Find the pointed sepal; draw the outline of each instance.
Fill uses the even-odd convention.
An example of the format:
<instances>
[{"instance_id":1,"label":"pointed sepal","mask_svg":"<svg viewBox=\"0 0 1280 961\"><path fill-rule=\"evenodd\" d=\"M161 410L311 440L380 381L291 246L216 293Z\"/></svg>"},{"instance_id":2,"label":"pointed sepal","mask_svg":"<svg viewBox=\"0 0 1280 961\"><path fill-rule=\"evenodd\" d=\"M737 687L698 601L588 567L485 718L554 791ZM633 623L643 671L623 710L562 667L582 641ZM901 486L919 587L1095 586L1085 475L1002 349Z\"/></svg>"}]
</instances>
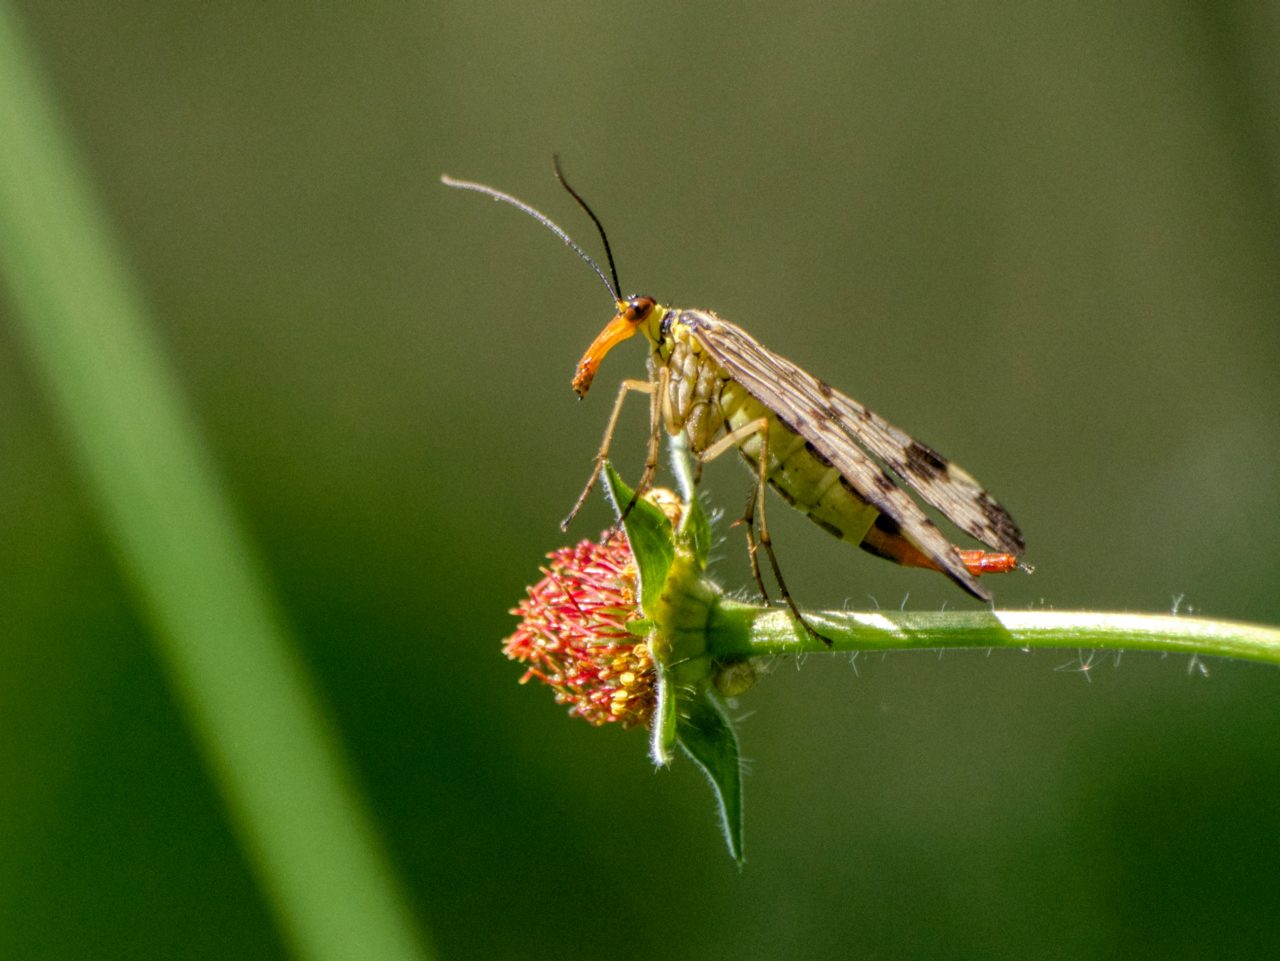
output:
<instances>
[{"instance_id":1,"label":"pointed sepal","mask_svg":"<svg viewBox=\"0 0 1280 961\"><path fill-rule=\"evenodd\" d=\"M697 561L700 570L705 570L712 543L712 532L710 522L699 500L696 496L688 502L677 532L677 538L682 546L693 554Z\"/></svg>"},{"instance_id":2,"label":"pointed sepal","mask_svg":"<svg viewBox=\"0 0 1280 961\"><path fill-rule=\"evenodd\" d=\"M717 798L724 834L732 856L740 866L743 862L743 829L741 761L737 738L718 699L704 687L695 696L680 699L680 716L677 723L677 737L683 749L707 774Z\"/></svg>"},{"instance_id":3,"label":"pointed sepal","mask_svg":"<svg viewBox=\"0 0 1280 961\"><path fill-rule=\"evenodd\" d=\"M676 534L680 544L694 555L702 569L706 568L712 540L712 532L709 519L700 502L695 481L695 462L688 449L687 436L682 432L669 438L669 443L672 471L676 478L682 498L687 506Z\"/></svg>"},{"instance_id":4,"label":"pointed sepal","mask_svg":"<svg viewBox=\"0 0 1280 961\"><path fill-rule=\"evenodd\" d=\"M641 608L647 617L652 617L674 557L673 530L671 522L659 508L644 498L636 497L634 492L620 477L609 462L605 460L603 472L606 492L613 504L616 513L622 520L638 572Z\"/></svg>"}]
</instances>

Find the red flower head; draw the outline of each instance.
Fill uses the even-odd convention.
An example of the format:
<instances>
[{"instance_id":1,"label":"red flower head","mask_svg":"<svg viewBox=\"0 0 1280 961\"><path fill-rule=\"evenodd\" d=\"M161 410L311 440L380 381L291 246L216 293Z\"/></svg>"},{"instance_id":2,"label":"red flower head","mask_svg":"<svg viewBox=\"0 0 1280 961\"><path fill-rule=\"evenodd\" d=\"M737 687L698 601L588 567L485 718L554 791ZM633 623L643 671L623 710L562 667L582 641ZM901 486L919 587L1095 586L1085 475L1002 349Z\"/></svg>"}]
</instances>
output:
<instances>
[{"instance_id":1,"label":"red flower head","mask_svg":"<svg viewBox=\"0 0 1280 961\"><path fill-rule=\"evenodd\" d=\"M520 683L536 678L555 689L557 702L569 705L569 713L597 726L618 721L625 727L649 726L656 701L654 663L647 643L627 629L627 623L643 617L638 605L636 566L625 535L616 528L603 533L599 542L586 541L548 554L550 566L541 568L543 579L527 589L528 597L510 612L523 618L516 632L504 642L504 653L510 658L530 665ZM677 523L684 506L673 493L658 488L646 496Z\"/></svg>"}]
</instances>

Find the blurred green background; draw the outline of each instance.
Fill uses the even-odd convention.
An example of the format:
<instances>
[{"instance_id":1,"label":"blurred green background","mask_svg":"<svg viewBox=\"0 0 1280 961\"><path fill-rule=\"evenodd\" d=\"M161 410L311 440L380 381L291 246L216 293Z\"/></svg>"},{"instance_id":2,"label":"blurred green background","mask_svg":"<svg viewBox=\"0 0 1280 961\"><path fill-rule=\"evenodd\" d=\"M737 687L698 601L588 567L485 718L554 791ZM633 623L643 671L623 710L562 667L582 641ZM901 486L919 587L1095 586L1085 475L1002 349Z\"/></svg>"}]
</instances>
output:
<instances>
[{"instance_id":1,"label":"blurred green background","mask_svg":"<svg viewBox=\"0 0 1280 961\"><path fill-rule=\"evenodd\" d=\"M542 208L594 251L592 228L550 176L551 151L609 228L625 291L714 310L965 465L1019 518L1037 571L993 582L1000 606L1164 611L1181 601L1207 615L1280 623L1280 15L1263 3L730 5L726 4L33 4L16 4L304 657L314 671L416 910L443 958L952 958L1271 957L1280 934L1280 676L1269 666L1148 656L913 654L782 663L742 700L748 864L740 874L723 848L708 788L689 762L655 775L641 733L591 729L565 714L498 652L545 551L600 531L611 515L597 498L566 537L556 527L586 479L617 378L643 376L643 350L626 343L608 358L589 401L573 402L572 366L612 312L596 279L549 233L511 209L439 186L439 173L489 182ZM0 953L4 958L281 957L285 954L12 320L13 300L0 291ZM806 606L967 606L946 579L874 561L779 508L771 514L783 570ZM713 504L737 513L751 481L728 457L704 478ZM636 403L616 444L621 467L638 475L646 416ZM736 531L716 568L727 586L748 582Z\"/></svg>"}]
</instances>

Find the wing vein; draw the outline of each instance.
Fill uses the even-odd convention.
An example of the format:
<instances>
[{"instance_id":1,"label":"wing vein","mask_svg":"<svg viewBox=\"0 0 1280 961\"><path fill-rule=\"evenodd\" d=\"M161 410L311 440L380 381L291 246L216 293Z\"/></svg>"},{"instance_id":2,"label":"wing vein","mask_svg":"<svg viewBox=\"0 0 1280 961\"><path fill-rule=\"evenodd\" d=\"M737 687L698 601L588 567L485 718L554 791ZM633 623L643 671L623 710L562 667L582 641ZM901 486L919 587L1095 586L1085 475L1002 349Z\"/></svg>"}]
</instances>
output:
<instances>
[{"instance_id":1,"label":"wing vein","mask_svg":"<svg viewBox=\"0 0 1280 961\"><path fill-rule=\"evenodd\" d=\"M915 502L861 446L874 455L958 527L994 549L1018 555L1026 548L1021 533L1010 515L969 474L858 403L761 345L742 329L707 312L687 310L680 315L712 356L753 396L819 449L841 472L859 495L900 524L904 535L966 590L986 600L990 596L959 558L953 546Z\"/></svg>"}]
</instances>

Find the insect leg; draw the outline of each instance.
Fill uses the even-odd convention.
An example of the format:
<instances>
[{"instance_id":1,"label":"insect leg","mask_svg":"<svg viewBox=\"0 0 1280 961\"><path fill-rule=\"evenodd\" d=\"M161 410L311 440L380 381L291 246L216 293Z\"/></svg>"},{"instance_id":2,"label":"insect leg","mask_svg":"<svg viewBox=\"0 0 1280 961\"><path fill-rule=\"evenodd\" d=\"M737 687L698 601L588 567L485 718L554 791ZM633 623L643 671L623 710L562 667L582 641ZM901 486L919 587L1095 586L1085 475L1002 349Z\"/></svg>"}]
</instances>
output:
<instances>
[{"instance_id":1,"label":"insect leg","mask_svg":"<svg viewBox=\"0 0 1280 961\"><path fill-rule=\"evenodd\" d=\"M765 492L768 476L768 418L760 418L730 432L706 449L699 457L703 462L710 461L732 447L738 446L753 434L759 433L761 438L756 494L752 497L752 506L758 504L760 520L760 545L765 548L780 594L796 619L810 635L821 641L829 648L833 646L833 642L816 631L803 616L786 586L773 550L768 528L765 507ZM748 521L748 538L752 553L753 571L759 583L758 565L755 560L753 539Z\"/></svg>"},{"instance_id":2,"label":"insect leg","mask_svg":"<svg viewBox=\"0 0 1280 961\"><path fill-rule=\"evenodd\" d=\"M608 452L624 399L629 392L634 390L651 395L651 426L654 419L655 406L653 400L655 385L650 382L629 379L622 382L608 422L601 447L595 458L595 467L583 491L569 514L560 524L562 531L566 530L581 509L597 480ZM657 462L651 438L650 460ZM651 479L651 475L646 464L646 478Z\"/></svg>"},{"instance_id":3,"label":"insect leg","mask_svg":"<svg viewBox=\"0 0 1280 961\"><path fill-rule=\"evenodd\" d=\"M757 543L754 536L754 520L756 500L760 492L759 484L753 483L744 515L736 524L743 524L747 537L751 570L762 598L766 604L770 603L768 593L763 582L759 569L757 553Z\"/></svg>"},{"instance_id":4,"label":"insect leg","mask_svg":"<svg viewBox=\"0 0 1280 961\"><path fill-rule=\"evenodd\" d=\"M620 527L626 520L637 501L649 488L655 475L659 462L659 455L663 422L671 429L673 418L668 391L669 368L662 367L659 372L655 393L653 381L647 382L650 394L650 434L645 469L630 501L622 511L615 526Z\"/></svg>"}]
</instances>

